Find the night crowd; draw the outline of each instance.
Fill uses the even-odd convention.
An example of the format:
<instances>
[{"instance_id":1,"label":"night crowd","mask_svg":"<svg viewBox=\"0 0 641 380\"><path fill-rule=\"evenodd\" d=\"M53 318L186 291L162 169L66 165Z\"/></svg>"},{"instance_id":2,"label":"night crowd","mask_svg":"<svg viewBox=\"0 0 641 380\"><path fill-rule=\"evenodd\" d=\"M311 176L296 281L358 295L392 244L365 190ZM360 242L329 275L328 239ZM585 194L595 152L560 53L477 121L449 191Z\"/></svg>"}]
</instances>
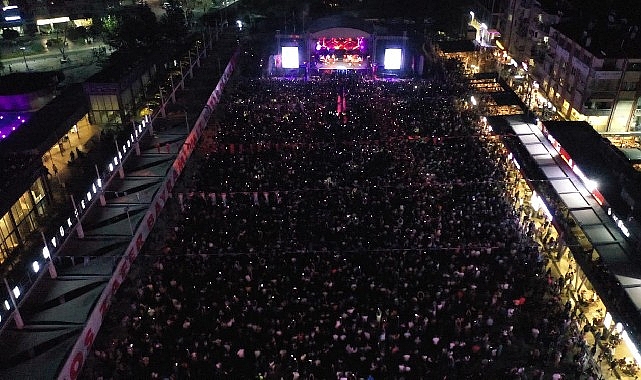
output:
<instances>
[{"instance_id":1,"label":"night crowd","mask_svg":"<svg viewBox=\"0 0 641 380\"><path fill-rule=\"evenodd\" d=\"M500 142L481 133L478 111L461 100L469 98L462 76L454 71L431 79L383 81L347 75L302 80L234 78L213 117L212 129L198 148L198 156L184 182L184 192L174 194L160 250L146 250L119 292L94 347L93 355L82 376L86 379L508 379L590 378L586 362L589 351L570 306L561 301L563 281L553 278L535 238L540 231L527 212L513 209L519 193L512 187L516 180L506 169L510 164Z\"/></svg>"}]
</instances>

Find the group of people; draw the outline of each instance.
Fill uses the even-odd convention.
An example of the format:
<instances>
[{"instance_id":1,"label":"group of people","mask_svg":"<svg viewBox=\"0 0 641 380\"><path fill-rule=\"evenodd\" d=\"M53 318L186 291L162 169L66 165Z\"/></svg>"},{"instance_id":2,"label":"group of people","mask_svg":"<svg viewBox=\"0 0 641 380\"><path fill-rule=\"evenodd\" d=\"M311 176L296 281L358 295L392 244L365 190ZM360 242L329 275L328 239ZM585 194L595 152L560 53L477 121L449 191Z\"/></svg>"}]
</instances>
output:
<instances>
[{"instance_id":1,"label":"group of people","mask_svg":"<svg viewBox=\"0 0 641 380\"><path fill-rule=\"evenodd\" d=\"M468 97L462 74L455 71L429 79L385 81L357 76L333 76L308 80L234 78L214 114L215 136L198 148L199 155L183 181L185 192L174 193L166 229L159 232L163 249L143 251L131 277L118 293L82 377L88 379L156 378L164 379L547 379L554 375L586 379L588 348L570 308L560 300L560 291L534 238L535 228L526 227L514 208L513 178L506 175L507 157L500 142L481 133L477 111L457 101Z\"/></svg>"}]
</instances>

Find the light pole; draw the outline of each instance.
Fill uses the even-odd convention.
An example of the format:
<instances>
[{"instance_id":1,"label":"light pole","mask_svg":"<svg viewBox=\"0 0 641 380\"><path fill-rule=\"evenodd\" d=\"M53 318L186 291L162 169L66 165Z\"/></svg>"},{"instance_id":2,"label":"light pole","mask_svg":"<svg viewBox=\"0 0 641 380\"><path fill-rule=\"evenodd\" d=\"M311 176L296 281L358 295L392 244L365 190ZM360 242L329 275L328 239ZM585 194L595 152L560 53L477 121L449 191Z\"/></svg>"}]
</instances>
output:
<instances>
[{"instance_id":1,"label":"light pole","mask_svg":"<svg viewBox=\"0 0 641 380\"><path fill-rule=\"evenodd\" d=\"M25 65L26 71L29 71L29 69L26 58L26 52L25 54L26 48L27 47L20 47L20 49L22 52L23 58Z\"/></svg>"},{"instance_id":2,"label":"light pole","mask_svg":"<svg viewBox=\"0 0 641 380\"><path fill-rule=\"evenodd\" d=\"M131 221L129 211L129 206L125 207L125 210L127 217L130 229L131 236L135 235L134 234L133 226Z\"/></svg>"}]
</instances>

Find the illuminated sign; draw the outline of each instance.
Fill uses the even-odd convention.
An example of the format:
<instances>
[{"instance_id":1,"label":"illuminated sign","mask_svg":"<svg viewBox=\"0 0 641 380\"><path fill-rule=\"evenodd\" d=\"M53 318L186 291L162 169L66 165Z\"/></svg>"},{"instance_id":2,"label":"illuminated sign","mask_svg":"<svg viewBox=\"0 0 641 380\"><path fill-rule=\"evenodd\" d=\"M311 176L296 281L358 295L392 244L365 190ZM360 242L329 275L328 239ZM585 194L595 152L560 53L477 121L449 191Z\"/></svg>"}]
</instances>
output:
<instances>
[{"instance_id":1,"label":"illuminated sign","mask_svg":"<svg viewBox=\"0 0 641 380\"><path fill-rule=\"evenodd\" d=\"M613 212L612 208L608 207L607 212L611 217L617 226L624 235L629 238L630 234L629 230L622 219L621 219Z\"/></svg>"}]
</instances>

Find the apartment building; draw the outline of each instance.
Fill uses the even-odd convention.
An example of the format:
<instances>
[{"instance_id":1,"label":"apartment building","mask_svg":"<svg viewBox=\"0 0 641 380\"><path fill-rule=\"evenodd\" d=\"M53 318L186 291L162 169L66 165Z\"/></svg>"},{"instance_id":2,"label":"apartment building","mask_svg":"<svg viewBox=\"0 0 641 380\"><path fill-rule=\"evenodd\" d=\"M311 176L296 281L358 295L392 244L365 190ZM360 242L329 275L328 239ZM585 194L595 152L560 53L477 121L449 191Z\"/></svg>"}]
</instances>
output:
<instances>
[{"instance_id":1,"label":"apartment building","mask_svg":"<svg viewBox=\"0 0 641 380\"><path fill-rule=\"evenodd\" d=\"M641 131L641 39L639 35L639 20L629 20L610 13L606 19L586 20L573 20L550 27L549 49L542 64L537 66L536 75L539 79L540 89L566 119L586 121L601 133L617 133Z\"/></svg>"}]
</instances>

